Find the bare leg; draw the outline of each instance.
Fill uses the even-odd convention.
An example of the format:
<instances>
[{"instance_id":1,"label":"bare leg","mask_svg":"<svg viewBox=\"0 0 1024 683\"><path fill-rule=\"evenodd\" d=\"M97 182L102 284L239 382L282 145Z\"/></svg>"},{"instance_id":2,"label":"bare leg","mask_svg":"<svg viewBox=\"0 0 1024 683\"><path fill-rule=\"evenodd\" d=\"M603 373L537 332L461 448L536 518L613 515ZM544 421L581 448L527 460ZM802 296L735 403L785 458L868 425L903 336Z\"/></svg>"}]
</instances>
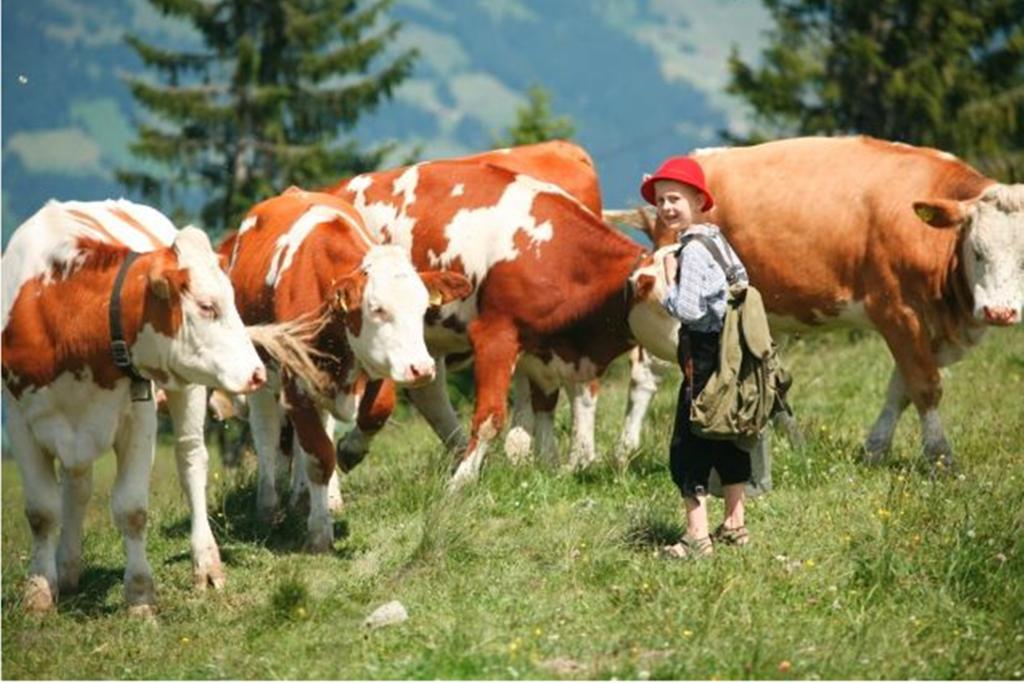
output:
<instances>
[{"instance_id":1,"label":"bare leg","mask_svg":"<svg viewBox=\"0 0 1024 683\"><path fill-rule=\"evenodd\" d=\"M599 385L596 380L589 382L580 382L572 383L569 387L572 404L572 437L569 461L569 468L574 471L580 471L590 466L596 459L596 450L594 442L594 437Z\"/></svg>"},{"instance_id":2,"label":"bare leg","mask_svg":"<svg viewBox=\"0 0 1024 683\"><path fill-rule=\"evenodd\" d=\"M875 422L865 443L865 458L870 462L879 462L886 457L891 447L894 433L900 417L910 402L904 381L897 368L894 368L891 373L885 402Z\"/></svg>"}]
</instances>

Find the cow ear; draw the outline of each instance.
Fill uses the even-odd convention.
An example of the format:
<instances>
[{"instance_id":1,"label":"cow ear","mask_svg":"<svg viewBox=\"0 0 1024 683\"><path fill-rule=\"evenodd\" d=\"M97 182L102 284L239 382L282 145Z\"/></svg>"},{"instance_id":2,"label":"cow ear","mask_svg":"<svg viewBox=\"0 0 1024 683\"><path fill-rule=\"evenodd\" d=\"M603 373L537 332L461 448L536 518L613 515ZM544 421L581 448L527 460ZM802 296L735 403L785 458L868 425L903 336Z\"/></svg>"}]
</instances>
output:
<instances>
[{"instance_id":1,"label":"cow ear","mask_svg":"<svg viewBox=\"0 0 1024 683\"><path fill-rule=\"evenodd\" d=\"M178 295L187 287L188 279L188 273L187 269L176 267L176 263L171 259L158 258L147 275L149 291L162 300L170 300Z\"/></svg>"},{"instance_id":2,"label":"cow ear","mask_svg":"<svg viewBox=\"0 0 1024 683\"><path fill-rule=\"evenodd\" d=\"M337 284L332 299L334 308L345 313L360 310L367 277L364 272L358 271L340 280Z\"/></svg>"},{"instance_id":3,"label":"cow ear","mask_svg":"<svg viewBox=\"0 0 1024 683\"><path fill-rule=\"evenodd\" d=\"M228 272L229 261L226 255L222 253L217 253L217 258L219 266L222 271L226 273Z\"/></svg>"},{"instance_id":4,"label":"cow ear","mask_svg":"<svg viewBox=\"0 0 1024 683\"><path fill-rule=\"evenodd\" d=\"M423 271L419 273L428 291L430 306L437 307L455 300L463 299L472 293L472 284L464 275L451 271Z\"/></svg>"},{"instance_id":5,"label":"cow ear","mask_svg":"<svg viewBox=\"0 0 1024 683\"><path fill-rule=\"evenodd\" d=\"M940 228L955 228L960 226L966 218L966 211L963 203L955 200L934 199L927 201L914 201L913 206L914 210L919 219L933 227Z\"/></svg>"},{"instance_id":6,"label":"cow ear","mask_svg":"<svg viewBox=\"0 0 1024 683\"><path fill-rule=\"evenodd\" d=\"M634 292L634 300L639 301L647 299L653 290L656 282L656 278L649 274L643 274L638 276L633 286Z\"/></svg>"}]
</instances>

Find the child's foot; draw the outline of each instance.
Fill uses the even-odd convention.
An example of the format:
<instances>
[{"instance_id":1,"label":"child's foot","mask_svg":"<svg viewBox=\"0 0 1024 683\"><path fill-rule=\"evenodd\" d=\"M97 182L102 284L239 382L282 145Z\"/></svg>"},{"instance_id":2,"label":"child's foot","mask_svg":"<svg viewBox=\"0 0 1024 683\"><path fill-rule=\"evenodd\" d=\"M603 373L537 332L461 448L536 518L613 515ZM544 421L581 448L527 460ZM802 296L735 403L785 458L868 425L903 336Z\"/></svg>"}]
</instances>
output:
<instances>
[{"instance_id":1,"label":"child's foot","mask_svg":"<svg viewBox=\"0 0 1024 683\"><path fill-rule=\"evenodd\" d=\"M724 545L741 546L747 545L750 542L749 533L745 526L733 527L726 527L724 523L716 528L712 535L712 537L716 543L720 543Z\"/></svg>"},{"instance_id":2,"label":"child's foot","mask_svg":"<svg viewBox=\"0 0 1024 683\"><path fill-rule=\"evenodd\" d=\"M684 535L677 544L663 547L662 552L666 557L676 559L694 559L709 556L713 554L713 546L711 538L706 536L702 538L694 538L688 535Z\"/></svg>"}]
</instances>

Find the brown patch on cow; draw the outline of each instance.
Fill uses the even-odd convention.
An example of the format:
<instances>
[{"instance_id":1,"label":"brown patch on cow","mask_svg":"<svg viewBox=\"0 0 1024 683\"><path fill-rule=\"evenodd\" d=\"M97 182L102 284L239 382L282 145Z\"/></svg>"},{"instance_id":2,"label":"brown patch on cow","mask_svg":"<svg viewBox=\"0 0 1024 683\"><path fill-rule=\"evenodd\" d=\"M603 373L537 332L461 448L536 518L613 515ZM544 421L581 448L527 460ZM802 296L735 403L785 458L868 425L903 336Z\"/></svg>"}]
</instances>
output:
<instances>
[{"instance_id":1,"label":"brown patch on cow","mask_svg":"<svg viewBox=\"0 0 1024 683\"><path fill-rule=\"evenodd\" d=\"M650 295L656 283L656 278L648 274L642 274L636 278L633 290L633 295L636 301L641 301L646 300Z\"/></svg>"},{"instance_id":2,"label":"brown patch on cow","mask_svg":"<svg viewBox=\"0 0 1024 683\"><path fill-rule=\"evenodd\" d=\"M84 246L90 246L82 267L67 277L46 283L41 276L23 283L17 294L2 336L3 377L14 380L10 388L16 397L30 387L45 387L66 371L83 378L86 370L90 371L93 383L108 390L125 376L113 363L110 348L110 331L107 313L115 275L128 250L97 242L79 242ZM123 333L129 345L133 344L144 324L151 324L159 333L171 336L181 327L181 302L158 299L148 291L146 275L158 260L167 258L169 263L177 263L171 249L166 249L141 255L131 266L123 284L121 295Z\"/></svg>"},{"instance_id":3,"label":"brown patch on cow","mask_svg":"<svg viewBox=\"0 0 1024 683\"><path fill-rule=\"evenodd\" d=\"M357 424L360 430L366 435L372 435L381 429L386 423L393 411L396 399L394 383L389 379L368 380L361 376L359 382L364 384L358 409Z\"/></svg>"},{"instance_id":4,"label":"brown patch on cow","mask_svg":"<svg viewBox=\"0 0 1024 683\"><path fill-rule=\"evenodd\" d=\"M137 538L142 536L145 530L148 519L148 515L146 509L139 509L123 514L123 533L130 538Z\"/></svg>"}]
</instances>

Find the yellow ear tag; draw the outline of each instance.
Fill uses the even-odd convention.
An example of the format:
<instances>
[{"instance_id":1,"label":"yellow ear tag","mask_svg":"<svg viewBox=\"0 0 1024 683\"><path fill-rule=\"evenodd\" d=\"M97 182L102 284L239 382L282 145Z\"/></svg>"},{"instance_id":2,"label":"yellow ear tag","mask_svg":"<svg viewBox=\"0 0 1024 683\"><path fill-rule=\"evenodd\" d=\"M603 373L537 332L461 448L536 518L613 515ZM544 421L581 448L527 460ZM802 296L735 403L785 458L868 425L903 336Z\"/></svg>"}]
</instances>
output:
<instances>
[{"instance_id":1,"label":"yellow ear tag","mask_svg":"<svg viewBox=\"0 0 1024 683\"><path fill-rule=\"evenodd\" d=\"M348 308L344 297L339 290L339 292L336 292L336 306L344 313L348 313Z\"/></svg>"},{"instance_id":2,"label":"yellow ear tag","mask_svg":"<svg viewBox=\"0 0 1024 683\"><path fill-rule=\"evenodd\" d=\"M431 290L429 302L430 306L441 306L443 302L443 297L442 293L436 290Z\"/></svg>"},{"instance_id":3,"label":"yellow ear tag","mask_svg":"<svg viewBox=\"0 0 1024 683\"><path fill-rule=\"evenodd\" d=\"M923 205L915 208L915 211L918 217L924 222L929 223L935 218L936 212L933 207Z\"/></svg>"}]
</instances>

